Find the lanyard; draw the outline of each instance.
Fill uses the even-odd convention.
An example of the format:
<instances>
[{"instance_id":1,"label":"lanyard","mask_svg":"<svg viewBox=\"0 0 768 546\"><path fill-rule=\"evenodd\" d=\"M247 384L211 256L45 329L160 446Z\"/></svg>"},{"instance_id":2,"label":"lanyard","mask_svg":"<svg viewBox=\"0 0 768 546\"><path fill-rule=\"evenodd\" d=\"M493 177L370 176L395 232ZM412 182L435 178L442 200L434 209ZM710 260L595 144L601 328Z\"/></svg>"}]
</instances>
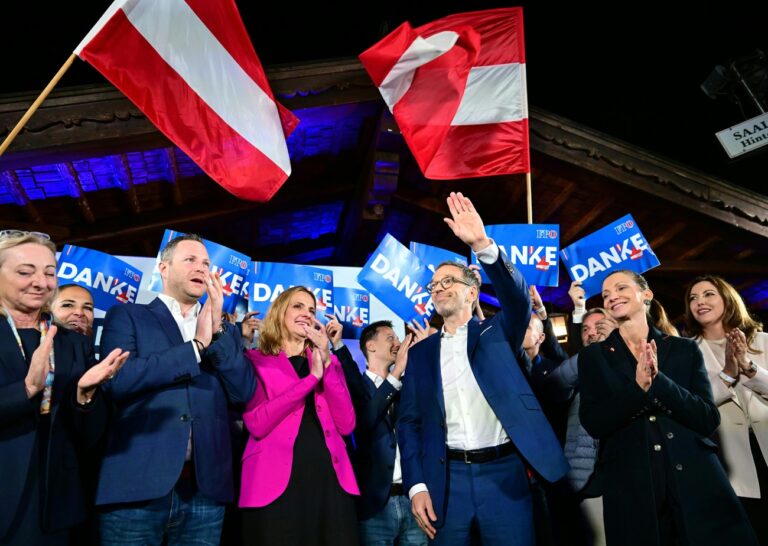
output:
<instances>
[{"instance_id":1,"label":"lanyard","mask_svg":"<svg viewBox=\"0 0 768 546\"><path fill-rule=\"evenodd\" d=\"M53 346L49 356L49 370L44 387L40 409L40 414L46 414L50 413L51 396L55 370L55 360ZM23 358L26 360L26 355L18 331L12 318L9 312L5 310L7 321L12 331ZM49 321L45 317L40 319L39 328L41 333L40 340L40 345L42 345L49 330Z\"/></svg>"}]
</instances>

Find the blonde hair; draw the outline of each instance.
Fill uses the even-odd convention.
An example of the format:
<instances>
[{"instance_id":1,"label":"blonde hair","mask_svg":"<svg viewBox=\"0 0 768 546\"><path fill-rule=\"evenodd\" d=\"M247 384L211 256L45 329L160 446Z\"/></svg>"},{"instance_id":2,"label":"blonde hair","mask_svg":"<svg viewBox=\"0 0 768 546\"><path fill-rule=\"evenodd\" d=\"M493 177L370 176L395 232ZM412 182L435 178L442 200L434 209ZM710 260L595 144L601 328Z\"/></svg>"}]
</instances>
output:
<instances>
[{"instance_id":1,"label":"blonde hair","mask_svg":"<svg viewBox=\"0 0 768 546\"><path fill-rule=\"evenodd\" d=\"M258 348L264 355L278 355L282 349L283 342L286 340L287 334L284 324L284 317L293 295L299 292L307 293L312 299L314 305L316 301L314 294L310 290L303 286L294 286L284 291L277 297L268 310L260 328Z\"/></svg>"},{"instance_id":2,"label":"blonde hair","mask_svg":"<svg viewBox=\"0 0 768 546\"><path fill-rule=\"evenodd\" d=\"M48 239L32 233L22 233L15 235L0 237L0 266L1 268L5 260L5 254L7 250L26 244L38 244L50 250L54 257L54 262L56 262L56 247L54 243ZM50 314L50 306L56 294L56 290L52 291L50 300L43 305L41 312ZM0 316L5 316L5 311L0 305Z\"/></svg>"}]
</instances>

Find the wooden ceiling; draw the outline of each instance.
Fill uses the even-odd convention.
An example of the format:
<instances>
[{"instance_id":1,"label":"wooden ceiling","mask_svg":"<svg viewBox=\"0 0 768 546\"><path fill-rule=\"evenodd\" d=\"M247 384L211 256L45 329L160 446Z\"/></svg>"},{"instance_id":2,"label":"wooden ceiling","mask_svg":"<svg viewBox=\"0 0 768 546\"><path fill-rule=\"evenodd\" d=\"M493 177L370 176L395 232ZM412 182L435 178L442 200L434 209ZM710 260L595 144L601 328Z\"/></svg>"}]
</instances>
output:
<instances>
[{"instance_id":1,"label":"wooden ceiling","mask_svg":"<svg viewBox=\"0 0 768 546\"><path fill-rule=\"evenodd\" d=\"M111 86L62 89L46 101L0 162L0 226L49 232L59 245L70 243L121 255L155 255L164 228L196 232L264 261L353 265L361 265L386 231L406 244L412 240L462 251L442 221L446 213L445 196L458 189L473 199L487 224L526 222L525 176L518 175L445 182L428 181L422 176L379 95L357 60L327 62L268 70L267 75L279 100L303 121L289 142L294 174L271 202L262 205L238 200L221 189L153 127L138 109ZM674 318L683 314L683 287L694 276L708 272L722 274L739 288L753 311L768 319L768 198L728 184L533 107L530 120L534 223L559 223L563 247L629 212L633 215L663 265L647 273L650 284ZM31 96L0 96L0 138L7 134L35 97ZM567 272L560 271L561 287L542 291L556 310L569 310Z\"/></svg>"}]
</instances>

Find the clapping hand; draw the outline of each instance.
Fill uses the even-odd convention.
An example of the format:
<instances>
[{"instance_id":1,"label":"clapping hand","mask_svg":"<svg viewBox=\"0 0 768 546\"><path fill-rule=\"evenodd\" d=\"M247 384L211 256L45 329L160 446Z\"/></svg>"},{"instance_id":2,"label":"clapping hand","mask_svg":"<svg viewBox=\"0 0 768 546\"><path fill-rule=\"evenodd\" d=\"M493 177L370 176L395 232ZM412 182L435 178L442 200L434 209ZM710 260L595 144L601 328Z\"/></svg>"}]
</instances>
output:
<instances>
[{"instance_id":1,"label":"clapping hand","mask_svg":"<svg viewBox=\"0 0 768 546\"><path fill-rule=\"evenodd\" d=\"M53 341L58 329L57 325L51 325L47 332L43 341L33 353L31 359L29 369L25 379L25 387L28 399L31 399L45 387L46 380L50 369L50 356L53 346Z\"/></svg>"},{"instance_id":2,"label":"clapping hand","mask_svg":"<svg viewBox=\"0 0 768 546\"><path fill-rule=\"evenodd\" d=\"M326 330L316 317L312 316L313 326L311 327L304 326L305 333L307 337L312 344L312 352L311 373L321 380L325 369L331 364L329 345L329 339Z\"/></svg>"},{"instance_id":3,"label":"clapping hand","mask_svg":"<svg viewBox=\"0 0 768 546\"><path fill-rule=\"evenodd\" d=\"M636 382L646 393L650 388L653 381L658 373L657 348L654 339L650 343L643 340L641 343L641 354L636 367Z\"/></svg>"},{"instance_id":4,"label":"clapping hand","mask_svg":"<svg viewBox=\"0 0 768 546\"><path fill-rule=\"evenodd\" d=\"M128 351L116 348L105 358L102 361L88 369L79 380L77 386L77 402L84 405L92 396L98 386L112 379L127 360L130 355Z\"/></svg>"},{"instance_id":5,"label":"clapping hand","mask_svg":"<svg viewBox=\"0 0 768 546\"><path fill-rule=\"evenodd\" d=\"M755 373L750 367L751 363L747 355L748 346L745 334L740 329L736 328L726 334L726 365L723 372L735 378L740 372L750 378L754 377Z\"/></svg>"}]
</instances>

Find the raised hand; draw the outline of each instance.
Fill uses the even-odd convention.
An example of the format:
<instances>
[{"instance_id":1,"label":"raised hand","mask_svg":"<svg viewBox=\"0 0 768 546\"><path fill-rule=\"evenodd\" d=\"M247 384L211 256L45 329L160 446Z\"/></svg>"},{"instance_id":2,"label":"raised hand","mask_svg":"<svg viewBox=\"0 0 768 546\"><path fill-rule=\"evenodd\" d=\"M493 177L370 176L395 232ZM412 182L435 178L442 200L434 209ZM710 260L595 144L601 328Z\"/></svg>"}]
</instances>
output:
<instances>
[{"instance_id":1,"label":"raised hand","mask_svg":"<svg viewBox=\"0 0 768 546\"><path fill-rule=\"evenodd\" d=\"M255 317L261 313L257 311L247 312L241 325L241 335L248 343L252 343L256 331L258 331L261 325L262 321Z\"/></svg>"},{"instance_id":2,"label":"raised hand","mask_svg":"<svg viewBox=\"0 0 768 546\"><path fill-rule=\"evenodd\" d=\"M585 294L581 281L573 281L570 286L568 293L574 305L574 310L584 310L586 305Z\"/></svg>"},{"instance_id":3,"label":"raised hand","mask_svg":"<svg viewBox=\"0 0 768 546\"><path fill-rule=\"evenodd\" d=\"M412 341L411 345L423 340L431 335L429 321L425 317L423 327L416 319L412 319L407 325L410 335L405 337L407 338L411 337Z\"/></svg>"},{"instance_id":4,"label":"raised hand","mask_svg":"<svg viewBox=\"0 0 768 546\"><path fill-rule=\"evenodd\" d=\"M29 369L25 379L25 387L28 399L31 399L45 387L46 379L50 370L50 356L53 345L53 341L57 331L57 325L51 325L47 332L43 341L33 353L31 359Z\"/></svg>"},{"instance_id":5,"label":"raised hand","mask_svg":"<svg viewBox=\"0 0 768 546\"><path fill-rule=\"evenodd\" d=\"M304 327L305 333L313 346L312 354L318 353L322 358L323 367L328 367L331 361L330 358L329 339L325 329L316 317L312 316L313 327Z\"/></svg>"},{"instance_id":6,"label":"raised hand","mask_svg":"<svg viewBox=\"0 0 768 546\"><path fill-rule=\"evenodd\" d=\"M129 357L130 353L126 351L116 348L105 358L85 372L78 382L77 399L80 404L86 403L92 396L97 387L103 383L112 379Z\"/></svg>"},{"instance_id":7,"label":"raised hand","mask_svg":"<svg viewBox=\"0 0 768 546\"><path fill-rule=\"evenodd\" d=\"M541 297L538 291L534 285L529 285L529 293L531 304L533 310L541 320L545 320L547 316L546 308L545 308Z\"/></svg>"},{"instance_id":8,"label":"raised hand","mask_svg":"<svg viewBox=\"0 0 768 546\"><path fill-rule=\"evenodd\" d=\"M451 192L447 200L448 207L452 218L444 218L444 220L458 238L471 247L475 253L489 246L491 242L487 235L481 218L468 198L464 197L462 193Z\"/></svg>"},{"instance_id":9,"label":"raised hand","mask_svg":"<svg viewBox=\"0 0 768 546\"><path fill-rule=\"evenodd\" d=\"M328 337L333 347L336 348L342 338L343 331L343 327L336 317L335 315L329 314L324 314L329 320L325 327Z\"/></svg>"},{"instance_id":10,"label":"raised hand","mask_svg":"<svg viewBox=\"0 0 768 546\"><path fill-rule=\"evenodd\" d=\"M411 346L415 343L413 334L409 333L405 337L397 351L395 362L391 373L395 378L399 380L406 369L408 357L408 352Z\"/></svg>"}]
</instances>

